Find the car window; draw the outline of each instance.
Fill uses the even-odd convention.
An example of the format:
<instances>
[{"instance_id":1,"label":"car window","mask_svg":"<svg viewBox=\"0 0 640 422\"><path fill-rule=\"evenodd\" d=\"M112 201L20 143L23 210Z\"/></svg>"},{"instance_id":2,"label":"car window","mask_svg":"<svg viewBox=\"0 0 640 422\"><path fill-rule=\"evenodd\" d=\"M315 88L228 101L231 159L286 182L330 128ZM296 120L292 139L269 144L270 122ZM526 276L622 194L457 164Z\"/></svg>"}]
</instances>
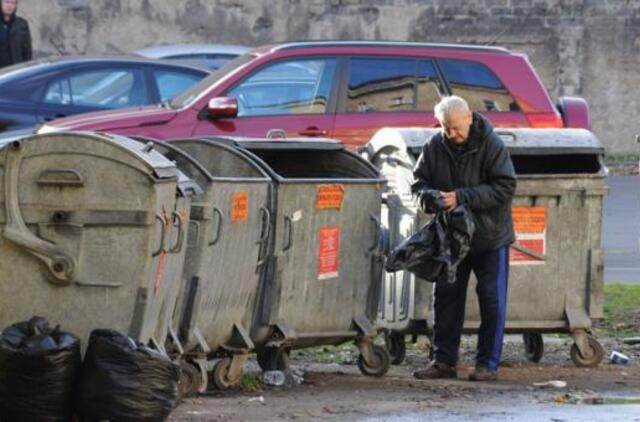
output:
<instances>
[{"instance_id":1,"label":"car window","mask_svg":"<svg viewBox=\"0 0 640 422\"><path fill-rule=\"evenodd\" d=\"M416 109L423 111L433 111L434 107L441 99L443 91L434 63L430 60L420 60L418 68L417 87L416 92L417 94Z\"/></svg>"},{"instance_id":2,"label":"car window","mask_svg":"<svg viewBox=\"0 0 640 422\"><path fill-rule=\"evenodd\" d=\"M34 102L38 102L40 98L38 93L41 93L44 84L36 78L27 78L23 80L18 77L5 80L0 81L0 97L19 101Z\"/></svg>"},{"instance_id":3,"label":"car window","mask_svg":"<svg viewBox=\"0 0 640 422\"><path fill-rule=\"evenodd\" d=\"M44 94L43 101L49 104L58 104L88 106L106 108L116 108L149 104L149 101L142 71L134 69L113 69L111 70L90 70L73 74L69 76L58 78L48 84Z\"/></svg>"},{"instance_id":4,"label":"car window","mask_svg":"<svg viewBox=\"0 0 640 422\"><path fill-rule=\"evenodd\" d=\"M516 101L491 70L483 64L465 60L441 59L439 61L445 77L449 84L453 95L457 95L467 100L472 110L476 111L499 112L520 111Z\"/></svg>"},{"instance_id":5,"label":"car window","mask_svg":"<svg viewBox=\"0 0 640 422\"><path fill-rule=\"evenodd\" d=\"M238 105L238 116L284 115L293 114L320 114L326 111L336 66L336 60L331 58L321 59L310 59L283 61L266 66L228 91L227 95L236 98Z\"/></svg>"},{"instance_id":6,"label":"car window","mask_svg":"<svg viewBox=\"0 0 640 422\"><path fill-rule=\"evenodd\" d=\"M417 61L413 59L399 59L353 58L350 62L349 80L347 98L347 112L354 112L409 111L414 110L417 65Z\"/></svg>"},{"instance_id":7,"label":"car window","mask_svg":"<svg viewBox=\"0 0 640 422\"><path fill-rule=\"evenodd\" d=\"M168 105L172 108L177 109L184 107L198 99L208 90L219 81L237 70L256 58L255 54L249 53L240 56L224 65L224 66L202 80L187 90L173 98Z\"/></svg>"},{"instance_id":8,"label":"car window","mask_svg":"<svg viewBox=\"0 0 640 422\"><path fill-rule=\"evenodd\" d=\"M192 74L181 72L162 70L154 70L153 74L162 102L170 99L189 88L199 81L202 77Z\"/></svg>"}]
</instances>

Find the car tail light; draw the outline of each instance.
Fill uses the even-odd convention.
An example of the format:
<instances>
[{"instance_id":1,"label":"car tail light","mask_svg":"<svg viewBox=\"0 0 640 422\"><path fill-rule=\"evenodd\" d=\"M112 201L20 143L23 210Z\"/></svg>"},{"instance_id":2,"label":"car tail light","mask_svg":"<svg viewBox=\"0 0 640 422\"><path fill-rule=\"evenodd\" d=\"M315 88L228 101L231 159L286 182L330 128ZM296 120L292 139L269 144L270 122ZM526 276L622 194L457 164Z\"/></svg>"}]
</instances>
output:
<instances>
[{"instance_id":1,"label":"car tail light","mask_svg":"<svg viewBox=\"0 0 640 422\"><path fill-rule=\"evenodd\" d=\"M564 128L564 123L560 114L551 112L549 113L538 113L526 114L527 119L529 123L532 128Z\"/></svg>"}]
</instances>

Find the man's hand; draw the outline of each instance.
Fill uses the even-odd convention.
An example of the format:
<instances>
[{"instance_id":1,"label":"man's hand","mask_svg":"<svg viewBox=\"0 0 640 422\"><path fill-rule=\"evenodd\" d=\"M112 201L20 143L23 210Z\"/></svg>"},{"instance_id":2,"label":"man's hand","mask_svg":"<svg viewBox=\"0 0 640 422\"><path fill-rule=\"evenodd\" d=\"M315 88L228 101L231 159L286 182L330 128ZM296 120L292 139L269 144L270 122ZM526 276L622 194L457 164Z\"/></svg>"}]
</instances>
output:
<instances>
[{"instance_id":1,"label":"man's hand","mask_svg":"<svg viewBox=\"0 0 640 422\"><path fill-rule=\"evenodd\" d=\"M443 192L441 191L440 193L443 199L446 210L449 212L453 211L457 206L458 205L456 193L454 192Z\"/></svg>"}]
</instances>

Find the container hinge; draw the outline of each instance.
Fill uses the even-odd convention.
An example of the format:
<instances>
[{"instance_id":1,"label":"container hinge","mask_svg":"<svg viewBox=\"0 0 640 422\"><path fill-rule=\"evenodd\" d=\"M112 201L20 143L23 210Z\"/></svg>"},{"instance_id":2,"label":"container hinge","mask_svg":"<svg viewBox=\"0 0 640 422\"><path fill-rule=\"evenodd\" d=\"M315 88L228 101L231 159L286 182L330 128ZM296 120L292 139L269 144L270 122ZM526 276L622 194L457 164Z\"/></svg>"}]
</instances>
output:
<instances>
[{"instance_id":1,"label":"container hinge","mask_svg":"<svg viewBox=\"0 0 640 422\"><path fill-rule=\"evenodd\" d=\"M73 274L76 267L75 259L63 251L56 245L34 235L27 227L24 221L20 210L18 192L19 179L24 147L22 141L14 141L7 151L7 157L5 166L5 187L6 225L4 232L4 237L14 243L42 261L48 268L52 277L48 278L56 285L70 285L73 281Z\"/></svg>"}]
</instances>

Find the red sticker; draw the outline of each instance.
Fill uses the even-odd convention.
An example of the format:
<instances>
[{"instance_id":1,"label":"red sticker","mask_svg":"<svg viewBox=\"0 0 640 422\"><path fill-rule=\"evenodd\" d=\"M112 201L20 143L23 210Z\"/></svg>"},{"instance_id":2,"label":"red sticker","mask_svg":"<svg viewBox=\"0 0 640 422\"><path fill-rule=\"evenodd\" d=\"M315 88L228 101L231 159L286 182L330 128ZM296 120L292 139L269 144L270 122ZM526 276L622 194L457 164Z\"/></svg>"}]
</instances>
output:
<instances>
[{"instance_id":1,"label":"red sticker","mask_svg":"<svg viewBox=\"0 0 640 422\"><path fill-rule=\"evenodd\" d=\"M158 260L158 264L156 272L156 276L154 282L154 293L156 297L160 294L159 293L164 272L166 263L166 258L167 252L164 243L161 247L160 254ZM165 233L169 232L171 220L164 205L162 207L163 230Z\"/></svg>"},{"instance_id":2,"label":"red sticker","mask_svg":"<svg viewBox=\"0 0 640 422\"><path fill-rule=\"evenodd\" d=\"M512 214L514 229L516 233L516 242L511 246L510 253L510 263L516 265L544 264L546 251L546 237L547 221L546 208L542 207L513 207Z\"/></svg>"},{"instance_id":3,"label":"red sticker","mask_svg":"<svg viewBox=\"0 0 640 422\"><path fill-rule=\"evenodd\" d=\"M318 279L320 280L338 277L339 263L339 253L340 231L339 226L328 226L320 228L319 233L319 251L318 274Z\"/></svg>"}]
</instances>

